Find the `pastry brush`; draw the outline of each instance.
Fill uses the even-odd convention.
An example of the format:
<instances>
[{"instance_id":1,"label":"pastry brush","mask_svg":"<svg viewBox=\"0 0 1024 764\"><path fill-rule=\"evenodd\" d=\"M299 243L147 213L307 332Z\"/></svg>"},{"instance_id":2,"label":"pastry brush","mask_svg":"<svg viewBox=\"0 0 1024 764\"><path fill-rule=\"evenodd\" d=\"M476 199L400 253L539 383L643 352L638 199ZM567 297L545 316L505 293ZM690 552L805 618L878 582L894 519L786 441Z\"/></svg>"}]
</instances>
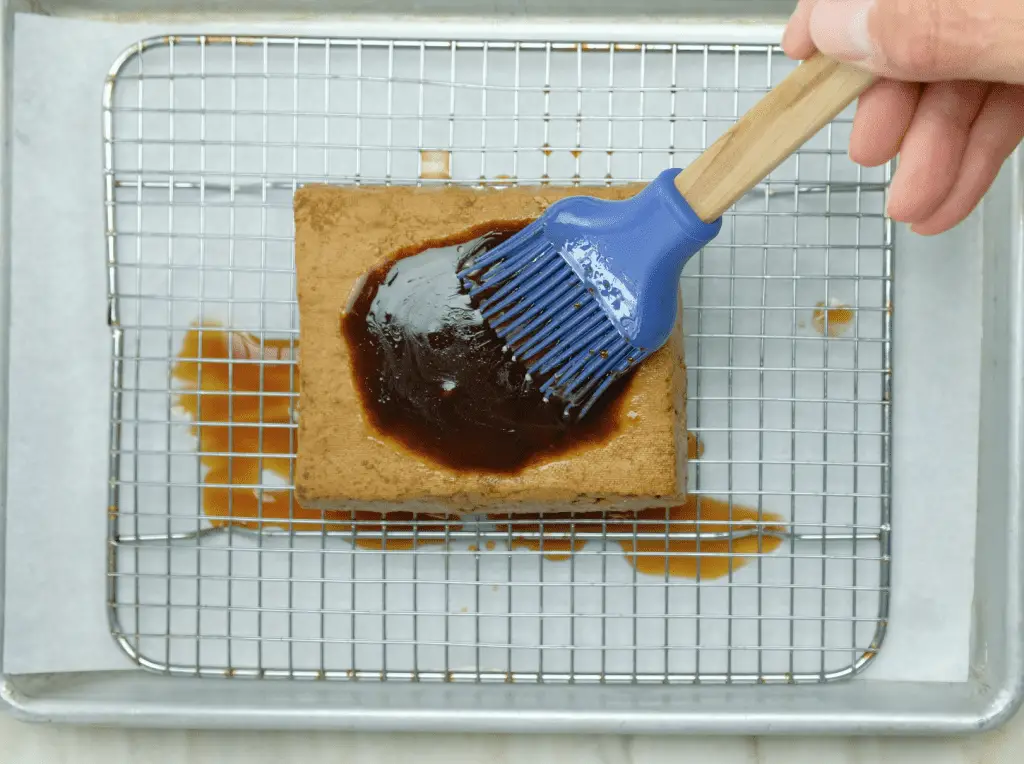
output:
<instances>
[{"instance_id":1,"label":"pastry brush","mask_svg":"<svg viewBox=\"0 0 1024 764\"><path fill-rule=\"evenodd\" d=\"M646 359L669 339L677 315L678 283L684 264L719 233L724 212L851 103L873 80L868 73L817 54L799 65L685 170L667 169L631 199L613 202L584 196L567 197L550 206L541 217L459 271L461 283L487 322L527 371L546 398L564 402L566 417L581 418L612 383Z\"/></svg>"}]
</instances>

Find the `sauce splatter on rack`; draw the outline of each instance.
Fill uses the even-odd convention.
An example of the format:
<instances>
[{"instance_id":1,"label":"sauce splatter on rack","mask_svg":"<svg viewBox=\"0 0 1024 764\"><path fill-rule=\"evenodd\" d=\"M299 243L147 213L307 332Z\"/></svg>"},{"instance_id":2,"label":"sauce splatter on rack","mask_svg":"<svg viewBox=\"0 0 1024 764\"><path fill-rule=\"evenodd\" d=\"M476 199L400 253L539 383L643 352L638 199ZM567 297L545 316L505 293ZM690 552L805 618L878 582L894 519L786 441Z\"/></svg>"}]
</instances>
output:
<instances>
[{"instance_id":1,"label":"sauce splatter on rack","mask_svg":"<svg viewBox=\"0 0 1024 764\"><path fill-rule=\"evenodd\" d=\"M833 301L826 306L826 302L818 302L812 316L812 322L816 332L821 336L836 337L842 336L849 328L855 318L855 310L850 306L839 302Z\"/></svg>"},{"instance_id":2,"label":"sauce splatter on rack","mask_svg":"<svg viewBox=\"0 0 1024 764\"><path fill-rule=\"evenodd\" d=\"M274 527L292 528L297 531L352 532L352 542L362 549L412 549L415 542L409 538L387 538L379 514L365 511L347 512L305 509L295 501L291 490L262 488L273 476L289 482L298 439L292 424L293 404L299 385L292 360L295 346L287 340L267 339L262 342L254 335L207 326L194 328L187 333L172 374L183 387L177 402L192 420L203 470L202 510L214 527L232 525L252 530ZM388 514L386 531L412 532L411 513ZM418 531L444 531L445 526L418 525ZM416 539L415 545L444 543L439 539Z\"/></svg>"},{"instance_id":3,"label":"sauce splatter on rack","mask_svg":"<svg viewBox=\"0 0 1024 764\"><path fill-rule=\"evenodd\" d=\"M298 442L292 419L300 383L293 363L298 344L286 339L261 339L249 333L229 331L217 325L194 326L186 335L172 373L179 386L178 405L191 420L203 471L201 495L202 511L213 526L258 530L276 527L297 531L337 532L351 534L349 540L361 549L408 550L420 545L445 543L435 535L462 529L446 521L420 518L414 522L411 513L390 513L323 511L301 507L287 488L265 488L272 477L288 482ZM572 516L491 515L498 531L507 536L512 548L525 548L543 553L548 560L564 560L588 543L573 534L616 533L627 562L642 573L660 576L718 578L745 565L759 553L771 553L782 544L782 517L710 498L691 496L681 506L656 508L614 517L598 513L578 513ZM718 533L760 526L762 533L723 540L674 539L666 533ZM689 458L699 458L704 447L691 432L688 437ZM479 554L494 550L497 544L489 539ZM408 538L414 529L433 538ZM402 538L389 538L387 533L404 534Z\"/></svg>"}]
</instances>

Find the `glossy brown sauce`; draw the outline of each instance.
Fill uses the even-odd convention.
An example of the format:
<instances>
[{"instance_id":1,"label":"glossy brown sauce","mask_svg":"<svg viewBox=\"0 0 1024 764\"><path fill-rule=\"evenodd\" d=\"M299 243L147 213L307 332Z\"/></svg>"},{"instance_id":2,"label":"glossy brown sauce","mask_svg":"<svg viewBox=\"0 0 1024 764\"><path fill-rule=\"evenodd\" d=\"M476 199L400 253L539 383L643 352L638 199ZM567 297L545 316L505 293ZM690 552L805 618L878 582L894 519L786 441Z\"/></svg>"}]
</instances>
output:
<instances>
[{"instance_id":1,"label":"glossy brown sauce","mask_svg":"<svg viewBox=\"0 0 1024 764\"><path fill-rule=\"evenodd\" d=\"M355 545L365 549L407 550L413 548L413 540L360 537L359 533L379 535L385 520L388 531L411 532L411 513L390 513L323 511L302 508L287 489L255 489L266 482L265 471L290 481L292 463L298 444L292 416L293 400L288 394L299 391L299 379L291 362L299 345L288 340L260 339L253 335L209 325L192 329L187 333L172 373L182 389L177 402L193 422L192 433L197 437L203 470L202 510L215 528L230 525L256 530L272 526L299 531L352 532ZM700 541L700 556L695 541L661 539L641 539L634 550L632 540L618 541L629 563L642 573L660 576L718 578L745 565L752 558L736 556L772 552L782 543L771 523L782 522L779 516L765 511L760 518L766 529L760 540L756 537L725 541ZM583 548L585 541L551 537L571 533L600 532L604 526L601 512L563 516L532 516L517 515L510 531L508 515L493 515L501 532L509 534L513 548L540 549L549 560L566 560L571 549ZM692 497L673 509L650 509L625 517L608 517L607 532L632 534L635 521L638 532L665 533L667 519L676 532L696 532L698 517L702 532L727 530L730 516L728 503L706 497ZM757 521L757 510L734 505L731 515L733 522ZM704 447L692 432L688 434L688 458L699 459ZM459 530L461 526L439 520L437 525L418 525L419 531ZM480 555L496 549L496 542L488 539ZM417 545L444 542L417 539Z\"/></svg>"},{"instance_id":2,"label":"glossy brown sauce","mask_svg":"<svg viewBox=\"0 0 1024 764\"><path fill-rule=\"evenodd\" d=\"M416 249L400 252L368 273L339 320L351 363L352 374L367 418L375 430L410 451L433 462L461 472L515 474L527 466L552 459L587 444L603 442L625 425L622 411L626 378L613 385L582 421L566 420L560 401L543 399L538 381L528 377L522 364L514 359L460 287L457 271L510 236L522 225L495 230L474 230L457 239L428 242Z\"/></svg>"}]
</instances>

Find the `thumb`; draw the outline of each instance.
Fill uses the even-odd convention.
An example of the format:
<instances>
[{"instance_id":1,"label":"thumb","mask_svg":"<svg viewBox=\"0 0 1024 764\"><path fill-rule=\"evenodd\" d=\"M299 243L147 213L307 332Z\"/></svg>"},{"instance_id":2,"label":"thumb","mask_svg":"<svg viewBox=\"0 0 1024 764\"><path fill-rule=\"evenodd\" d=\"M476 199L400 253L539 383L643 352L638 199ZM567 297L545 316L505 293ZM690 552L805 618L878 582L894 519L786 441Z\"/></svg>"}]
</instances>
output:
<instances>
[{"instance_id":1,"label":"thumb","mask_svg":"<svg viewBox=\"0 0 1024 764\"><path fill-rule=\"evenodd\" d=\"M883 77L912 81L971 80L1024 83L1024 3L1019 0L817 0L810 15L809 24L811 36L817 48L827 55L860 65Z\"/></svg>"}]
</instances>

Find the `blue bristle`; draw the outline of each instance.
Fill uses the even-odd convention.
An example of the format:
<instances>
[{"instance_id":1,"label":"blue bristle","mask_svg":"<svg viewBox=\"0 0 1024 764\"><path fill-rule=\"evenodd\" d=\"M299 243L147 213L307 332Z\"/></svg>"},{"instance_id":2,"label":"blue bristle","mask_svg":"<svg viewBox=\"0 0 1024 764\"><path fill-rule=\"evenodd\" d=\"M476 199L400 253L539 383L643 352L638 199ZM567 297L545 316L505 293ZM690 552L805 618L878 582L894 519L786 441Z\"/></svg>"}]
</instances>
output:
<instances>
[{"instance_id":1,"label":"blue bristle","mask_svg":"<svg viewBox=\"0 0 1024 764\"><path fill-rule=\"evenodd\" d=\"M578 316L568 319L561 317L553 319L544 331L543 342L534 343L528 350L524 347L518 355L524 360L528 360L532 373L546 374L553 370L554 365L550 361L553 356L563 354L567 348L571 354L578 351L578 338L584 337L594 326L607 322L600 310L589 310L584 314L585 308L575 312ZM571 321L572 325L567 326Z\"/></svg>"},{"instance_id":2,"label":"blue bristle","mask_svg":"<svg viewBox=\"0 0 1024 764\"><path fill-rule=\"evenodd\" d=\"M624 357L619 366L611 373L606 375L594 389L589 392L585 402L578 415L580 418L584 417L609 387L625 373L633 365Z\"/></svg>"},{"instance_id":3,"label":"blue bristle","mask_svg":"<svg viewBox=\"0 0 1024 764\"><path fill-rule=\"evenodd\" d=\"M474 283L470 282L469 295L472 299L483 299L487 293L492 292L503 285L508 284L515 286L514 277L525 267L535 260L536 257L516 257L512 263L500 263L483 270L469 272L477 275L478 280Z\"/></svg>"},{"instance_id":4,"label":"blue bristle","mask_svg":"<svg viewBox=\"0 0 1024 764\"><path fill-rule=\"evenodd\" d=\"M515 278L508 281L492 295L488 297L486 308L482 310L484 318L489 321L516 303L523 302L523 295L530 295L532 290L549 282L552 277L557 274L559 270L557 262L548 262L541 258L526 266L517 274Z\"/></svg>"},{"instance_id":5,"label":"blue bristle","mask_svg":"<svg viewBox=\"0 0 1024 764\"><path fill-rule=\"evenodd\" d=\"M579 312L572 307L581 300L580 294L586 295L577 279L575 284L568 294L562 294L562 289L556 294L544 293L532 300L524 302L526 310L519 312L515 319L503 321L501 333L508 343L520 351L527 351L516 353L524 359L536 350L536 341L547 336L540 334L552 330L557 331L561 322L566 321ZM532 327L527 333L520 331Z\"/></svg>"},{"instance_id":6,"label":"blue bristle","mask_svg":"<svg viewBox=\"0 0 1024 764\"><path fill-rule=\"evenodd\" d=\"M583 290L583 286L578 277L567 267L562 266L557 275L551 279L549 288L533 296L531 306L536 310L547 312L557 310L561 310L563 305L580 300L579 296Z\"/></svg>"},{"instance_id":7,"label":"blue bristle","mask_svg":"<svg viewBox=\"0 0 1024 764\"><path fill-rule=\"evenodd\" d=\"M606 357L598 354L587 359L587 363L575 376L563 382L562 394L569 398L573 398L586 393L588 388L604 375L611 373L627 355L630 348L623 343L623 347L610 351Z\"/></svg>"},{"instance_id":8,"label":"blue bristle","mask_svg":"<svg viewBox=\"0 0 1024 764\"><path fill-rule=\"evenodd\" d=\"M557 286L547 295L536 301L532 306L524 302L524 309L533 308L531 312L532 318L526 322L520 321L515 322L516 329L505 333L506 342L513 346L530 333L541 328L545 324L551 320L551 316L557 314L580 299L580 293L584 291L579 281L574 276L564 279L561 286Z\"/></svg>"},{"instance_id":9,"label":"blue bristle","mask_svg":"<svg viewBox=\"0 0 1024 764\"><path fill-rule=\"evenodd\" d=\"M630 366L624 362L628 354L637 352L622 339L598 303L569 265L543 237L533 234L529 226L476 260L458 274L472 298L477 299L483 317L523 363L528 373L535 376L549 376L538 389L547 397L554 397L566 404L566 412L587 412L596 400L593 391L601 393Z\"/></svg>"},{"instance_id":10,"label":"blue bristle","mask_svg":"<svg viewBox=\"0 0 1024 764\"><path fill-rule=\"evenodd\" d=\"M521 345L515 348L517 356L525 361L531 360L531 365L543 363L540 357L534 358L540 351L544 349L555 340L570 344L575 344L573 334L578 327L589 326L588 322L597 321L608 322L599 307L591 301L586 305L577 310L570 308L552 316L549 324L532 336Z\"/></svg>"},{"instance_id":11,"label":"blue bristle","mask_svg":"<svg viewBox=\"0 0 1024 764\"><path fill-rule=\"evenodd\" d=\"M515 278L509 278L502 283L498 282L502 272L511 269L503 266L494 266L494 275L490 274L482 288L494 290L487 299L489 307L510 295L515 293L525 284L525 280L530 279L536 274L551 266L550 258L538 257L533 257L525 260L514 274Z\"/></svg>"},{"instance_id":12,"label":"blue bristle","mask_svg":"<svg viewBox=\"0 0 1024 764\"><path fill-rule=\"evenodd\" d=\"M516 233L500 244L477 258L467 267L458 274L460 279L473 272L479 272L497 263L505 264L512 258L519 255L526 255L529 249L528 245L531 240L539 240L546 243L534 226L529 226Z\"/></svg>"},{"instance_id":13,"label":"blue bristle","mask_svg":"<svg viewBox=\"0 0 1024 764\"><path fill-rule=\"evenodd\" d=\"M570 402L588 399L588 391L597 385L605 377L611 374L626 354L617 354L606 359L596 354L583 358L583 363L571 376L570 380L553 384L549 391L545 391L545 395L554 396Z\"/></svg>"},{"instance_id":14,"label":"blue bristle","mask_svg":"<svg viewBox=\"0 0 1024 764\"><path fill-rule=\"evenodd\" d=\"M599 340L609 331L615 331L602 313L597 317L603 320L591 320L570 336L564 337L560 345L550 349L543 358L539 359L536 373L541 374L553 373L558 370L553 376L557 379L565 379L573 372L574 367L565 365L566 360L571 356L575 355L580 359L586 359L586 352L594 352L595 347L599 347Z\"/></svg>"},{"instance_id":15,"label":"blue bristle","mask_svg":"<svg viewBox=\"0 0 1024 764\"><path fill-rule=\"evenodd\" d=\"M590 336L587 340L576 345L579 350L575 358L561 367L558 373L549 379L544 392L564 397L569 401L576 396L592 374L601 372L605 367L612 368L622 353L623 348L629 349L629 345L621 340L614 328L606 325Z\"/></svg>"},{"instance_id":16,"label":"blue bristle","mask_svg":"<svg viewBox=\"0 0 1024 764\"><path fill-rule=\"evenodd\" d=\"M514 239L510 239L498 246L488 254L503 252L505 256L491 265L473 266L473 271L484 276L482 280L485 289L491 289L500 285L508 279L513 277L525 266L541 257L546 260L550 259L550 245L547 240L539 237L525 238L520 243L513 246Z\"/></svg>"},{"instance_id":17,"label":"blue bristle","mask_svg":"<svg viewBox=\"0 0 1024 764\"><path fill-rule=\"evenodd\" d=\"M540 390L546 395L562 395L568 384L578 372L590 363L595 355L589 345L573 346L578 348L570 361L566 363L546 381Z\"/></svg>"}]
</instances>

